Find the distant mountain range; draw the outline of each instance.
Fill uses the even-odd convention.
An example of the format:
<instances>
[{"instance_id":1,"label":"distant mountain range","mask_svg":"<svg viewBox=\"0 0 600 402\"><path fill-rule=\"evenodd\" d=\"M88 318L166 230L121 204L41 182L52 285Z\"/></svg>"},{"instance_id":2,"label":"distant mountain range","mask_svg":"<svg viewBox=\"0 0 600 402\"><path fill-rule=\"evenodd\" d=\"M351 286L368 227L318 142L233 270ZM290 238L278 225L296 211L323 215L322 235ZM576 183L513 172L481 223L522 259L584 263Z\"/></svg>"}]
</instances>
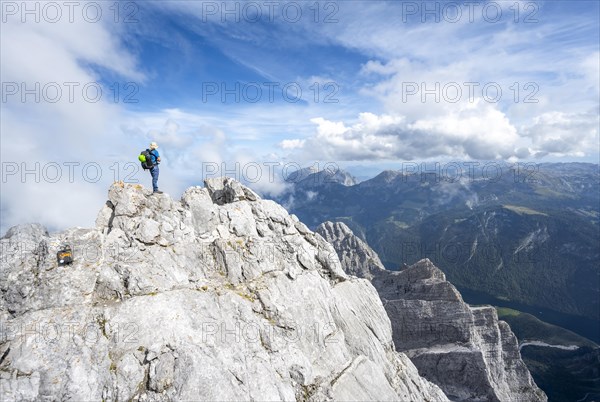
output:
<instances>
[{"instance_id":1,"label":"distant mountain range","mask_svg":"<svg viewBox=\"0 0 600 402\"><path fill-rule=\"evenodd\" d=\"M599 318L600 202L598 165L582 163L511 164L495 163L481 166L471 171L450 168L430 169L426 172L388 170L371 179L358 183L349 173L342 171L301 171L305 178L293 180L293 191L276 199L312 228L325 221L342 221L376 251L387 269L397 269L403 264L412 264L426 257L447 274L449 280L460 288L483 292L498 299L517 302L592 319L595 323Z\"/></svg>"}]
</instances>

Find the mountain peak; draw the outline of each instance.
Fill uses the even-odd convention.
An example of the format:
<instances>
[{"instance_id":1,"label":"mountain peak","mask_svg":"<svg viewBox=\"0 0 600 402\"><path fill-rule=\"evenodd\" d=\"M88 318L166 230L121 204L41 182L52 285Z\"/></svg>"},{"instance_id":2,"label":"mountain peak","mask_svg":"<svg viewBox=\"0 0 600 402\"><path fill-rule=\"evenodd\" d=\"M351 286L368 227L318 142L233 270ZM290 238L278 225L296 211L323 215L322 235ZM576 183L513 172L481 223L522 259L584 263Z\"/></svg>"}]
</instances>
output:
<instances>
[{"instance_id":1,"label":"mountain peak","mask_svg":"<svg viewBox=\"0 0 600 402\"><path fill-rule=\"evenodd\" d=\"M371 279L385 307L392 325L394 342L397 348L406 352L418 368L420 373L440 387L452 400L531 401L546 401L546 397L533 380L519 353L518 343L508 324L498 319L495 309L490 306L472 307L465 303L457 289L447 281L443 272L426 258L399 271L386 271L381 265L367 271L368 265L362 257L362 270L356 270L357 256L350 258L356 248L359 256L377 256L373 250L354 235L350 229L342 223L325 222L317 229L334 247L346 272L351 275L359 274Z\"/></svg>"},{"instance_id":2,"label":"mountain peak","mask_svg":"<svg viewBox=\"0 0 600 402\"><path fill-rule=\"evenodd\" d=\"M397 178L398 176L402 176L402 172L395 170L385 170L382 172L374 178L372 179L374 180L387 183L391 182Z\"/></svg>"},{"instance_id":3,"label":"mountain peak","mask_svg":"<svg viewBox=\"0 0 600 402\"><path fill-rule=\"evenodd\" d=\"M321 170L317 170L311 167L297 171L290 175L286 180L302 187L310 187L321 186L331 184L339 184L345 186L352 186L358 183L357 179L348 172L338 168L328 168Z\"/></svg>"},{"instance_id":4,"label":"mountain peak","mask_svg":"<svg viewBox=\"0 0 600 402\"><path fill-rule=\"evenodd\" d=\"M417 400L448 401L440 389L420 376L407 356L394 350L390 323L377 293L368 281L346 275L332 246L273 201L262 199L233 179L221 178L205 182L205 187L190 187L178 202L166 194L156 195L139 185L116 183L109 188L107 201L100 212L94 229L75 228L51 235L37 224L12 228L0 242L4 255L0 265L0 312L2 341L0 349L1 400L69 399L74 400L351 400ZM55 257L61 244L72 246L74 263L60 266Z\"/></svg>"}]
</instances>

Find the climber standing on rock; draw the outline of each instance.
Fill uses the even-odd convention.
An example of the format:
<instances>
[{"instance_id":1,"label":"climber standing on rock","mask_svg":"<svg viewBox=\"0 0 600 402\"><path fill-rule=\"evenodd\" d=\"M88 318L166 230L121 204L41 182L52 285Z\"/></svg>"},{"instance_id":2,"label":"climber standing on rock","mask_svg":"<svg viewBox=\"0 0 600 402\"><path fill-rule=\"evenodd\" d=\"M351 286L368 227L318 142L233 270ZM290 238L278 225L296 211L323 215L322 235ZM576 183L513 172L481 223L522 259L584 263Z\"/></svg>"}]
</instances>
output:
<instances>
[{"instance_id":1,"label":"climber standing on rock","mask_svg":"<svg viewBox=\"0 0 600 402\"><path fill-rule=\"evenodd\" d=\"M162 194L163 192L159 190L158 186L159 170L159 164L161 160L159 153L157 150L158 146L156 142L151 142L149 148L149 152L152 159L152 168L150 168L150 171L152 179L153 193L158 194Z\"/></svg>"}]
</instances>

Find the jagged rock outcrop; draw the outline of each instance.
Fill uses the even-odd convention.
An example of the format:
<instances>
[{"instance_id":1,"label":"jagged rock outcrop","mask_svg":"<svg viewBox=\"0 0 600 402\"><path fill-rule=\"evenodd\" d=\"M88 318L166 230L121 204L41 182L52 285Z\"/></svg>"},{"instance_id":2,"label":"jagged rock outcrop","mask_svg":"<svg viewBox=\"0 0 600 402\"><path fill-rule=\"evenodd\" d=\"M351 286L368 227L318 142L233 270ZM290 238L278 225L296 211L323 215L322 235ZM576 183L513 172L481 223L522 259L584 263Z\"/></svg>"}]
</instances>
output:
<instances>
[{"instance_id":1,"label":"jagged rock outcrop","mask_svg":"<svg viewBox=\"0 0 600 402\"><path fill-rule=\"evenodd\" d=\"M371 280L374 272L382 271L385 269L377 254L364 242L356 236L347 225L340 223L325 222L317 228L317 232L329 242L332 244L337 253L341 263L344 269L347 274Z\"/></svg>"},{"instance_id":2,"label":"jagged rock outcrop","mask_svg":"<svg viewBox=\"0 0 600 402\"><path fill-rule=\"evenodd\" d=\"M316 231L332 242L345 270L350 273L370 270L373 284L377 290L392 323L394 343L397 349L405 352L417 367L421 375L440 386L450 399L462 401L547 401L546 395L536 385L520 356L517 340L507 323L499 321L495 310L492 306L472 307L465 303L456 288L446 280L445 274L426 259L399 271L384 271L381 264L367 265L362 270L355 267L355 260L345 258L357 244L362 249L355 251L357 255L374 255L369 246L357 239L352 240L351 230L342 223L327 222L318 227Z\"/></svg>"},{"instance_id":3,"label":"jagged rock outcrop","mask_svg":"<svg viewBox=\"0 0 600 402\"><path fill-rule=\"evenodd\" d=\"M264 200L235 181L221 178L187 190L179 202L166 195L155 195L138 185L115 183L109 190L109 200L98 215L95 229L73 229L51 235L40 225L24 225L12 228L0 242L3 251L0 267L0 400L112 400L354 400L446 401L443 391L420 376L407 356L394 350L390 321L371 282L346 275L332 246L273 201ZM58 267L55 256L61 244L70 244L74 251L74 264Z\"/></svg>"}]
</instances>

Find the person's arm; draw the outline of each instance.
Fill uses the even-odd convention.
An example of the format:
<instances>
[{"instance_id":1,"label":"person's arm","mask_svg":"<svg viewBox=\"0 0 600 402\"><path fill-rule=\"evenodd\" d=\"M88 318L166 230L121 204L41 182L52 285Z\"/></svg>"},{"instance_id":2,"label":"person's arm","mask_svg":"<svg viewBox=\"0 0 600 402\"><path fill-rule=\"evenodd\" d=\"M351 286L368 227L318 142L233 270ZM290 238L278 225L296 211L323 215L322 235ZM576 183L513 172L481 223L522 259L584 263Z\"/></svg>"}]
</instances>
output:
<instances>
[{"instance_id":1,"label":"person's arm","mask_svg":"<svg viewBox=\"0 0 600 402\"><path fill-rule=\"evenodd\" d=\"M161 159L158 151L155 149L154 151L156 159L157 162L161 162Z\"/></svg>"}]
</instances>

